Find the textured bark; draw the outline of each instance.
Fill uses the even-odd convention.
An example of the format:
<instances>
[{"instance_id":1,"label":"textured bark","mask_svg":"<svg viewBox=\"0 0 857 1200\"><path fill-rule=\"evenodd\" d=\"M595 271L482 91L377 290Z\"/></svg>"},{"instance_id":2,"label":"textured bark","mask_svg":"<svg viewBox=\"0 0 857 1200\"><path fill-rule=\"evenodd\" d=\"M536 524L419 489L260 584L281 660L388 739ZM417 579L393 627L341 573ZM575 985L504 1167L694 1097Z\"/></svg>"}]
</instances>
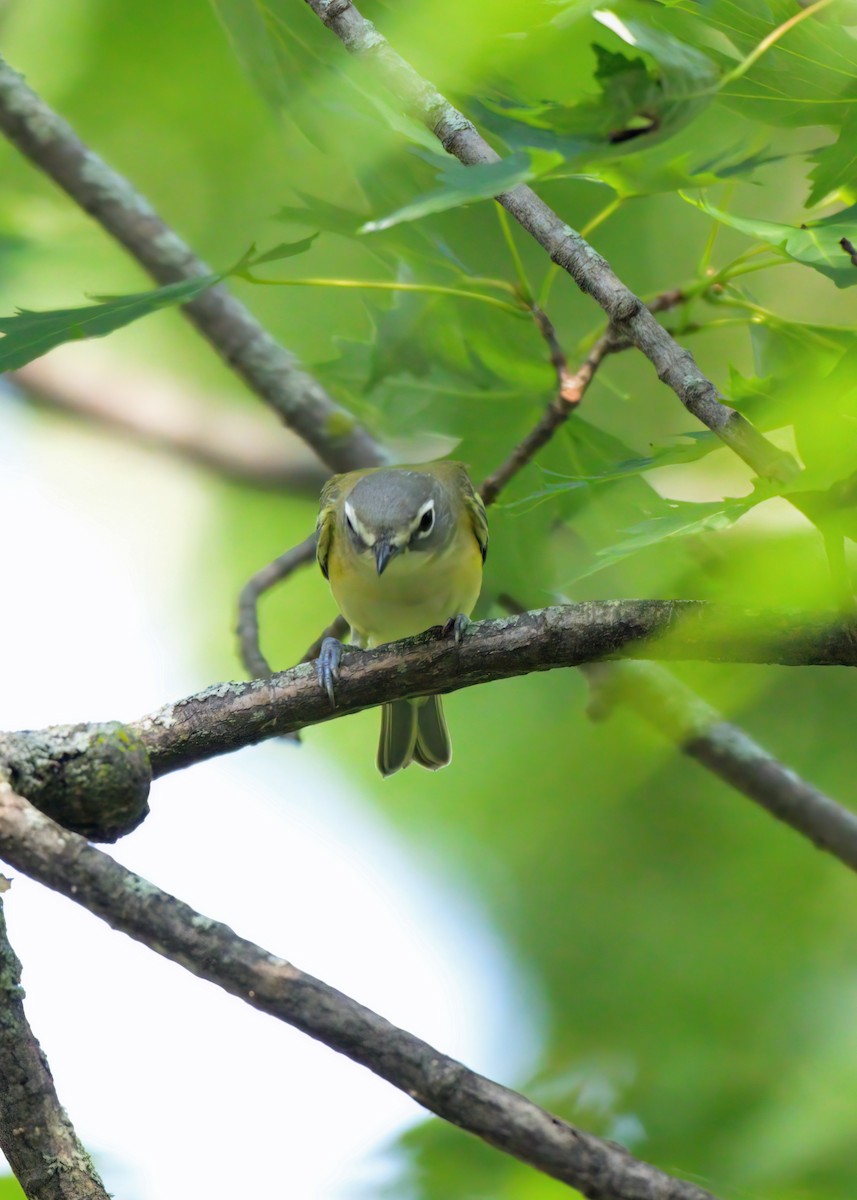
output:
<instances>
[{"instance_id":1,"label":"textured bark","mask_svg":"<svg viewBox=\"0 0 857 1200\"><path fill-rule=\"evenodd\" d=\"M642 301L617 277L606 260L527 186L522 184L496 199L546 251L552 260L568 272L582 291L592 296L608 316L614 331L647 355L662 381L668 385L692 414L716 434L760 475L786 480L798 472L794 459L769 442L747 419L722 401L714 384L703 375L690 352L676 343ZM305 0L320 19L339 37L348 51L369 61L379 80L412 115L427 126L448 152L468 166L499 161L499 156L463 114L452 106L428 81L419 76L366 18L347 0Z\"/></svg>"},{"instance_id":2,"label":"textured bark","mask_svg":"<svg viewBox=\"0 0 857 1200\"><path fill-rule=\"evenodd\" d=\"M243 587L239 599L237 625L236 629L242 662L252 678L266 678L273 673L261 650L259 633L258 606L259 597L276 584L285 580L298 569L314 561L317 537L313 534L302 542L285 552L253 575Z\"/></svg>"},{"instance_id":3,"label":"textured bark","mask_svg":"<svg viewBox=\"0 0 857 1200\"><path fill-rule=\"evenodd\" d=\"M459 645L436 628L416 637L368 651L346 649L341 682L337 686L337 708L332 710L311 666L299 666L258 681L221 683L129 724L149 750L154 776L260 741L395 699L451 691L495 680L623 655L637 658L804 665L855 665L857 646L848 623L837 615L738 611L698 601L630 600L587 602L538 610L470 625Z\"/></svg>"},{"instance_id":4,"label":"textured bark","mask_svg":"<svg viewBox=\"0 0 857 1200\"><path fill-rule=\"evenodd\" d=\"M5 786L0 785L0 854L15 867L85 907L121 931L261 1011L286 1022L373 1071L432 1112L596 1200L713 1200L710 1193L631 1156L621 1147L573 1127L513 1091L474 1072L341 993L208 918L129 871L73 833L66 832Z\"/></svg>"},{"instance_id":5,"label":"textured bark","mask_svg":"<svg viewBox=\"0 0 857 1200\"><path fill-rule=\"evenodd\" d=\"M47 105L10 66L0 59L0 127L10 141L117 240L159 284L201 277L211 271L129 183L80 140L70 126ZM300 367L291 355L222 284L212 287L183 308L185 314L231 368L308 444L334 472L386 462L385 453L356 419L333 400L318 381Z\"/></svg>"},{"instance_id":6,"label":"textured bark","mask_svg":"<svg viewBox=\"0 0 857 1200\"><path fill-rule=\"evenodd\" d=\"M8 940L4 912L0 901L0 1146L25 1193L32 1200L109 1200L104 1187L59 1101L46 1059L28 1024L23 1005L24 992L21 986L21 966ZM0 799L5 786L0 783Z\"/></svg>"},{"instance_id":7,"label":"textured bark","mask_svg":"<svg viewBox=\"0 0 857 1200\"><path fill-rule=\"evenodd\" d=\"M96 841L113 842L130 832L144 820L149 811L147 802L151 773L147 748L136 733L117 722L101 724L50 727L43 730L0 734L0 766L12 785L42 811L68 828Z\"/></svg>"},{"instance_id":8,"label":"textured bark","mask_svg":"<svg viewBox=\"0 0 857 1200\"><path fill-rule=\"evenodd\" d=\"M615 703L622 703L683 751L736 790L753 800L769 813L812 841L818 848L830 853L857 872L857 816L787 767L739 727L725 720L721 714L668 672L653 663L592 663L581 668L595 689L591 712L597 718L603 717Z\"/></svg>"}]
</instances>

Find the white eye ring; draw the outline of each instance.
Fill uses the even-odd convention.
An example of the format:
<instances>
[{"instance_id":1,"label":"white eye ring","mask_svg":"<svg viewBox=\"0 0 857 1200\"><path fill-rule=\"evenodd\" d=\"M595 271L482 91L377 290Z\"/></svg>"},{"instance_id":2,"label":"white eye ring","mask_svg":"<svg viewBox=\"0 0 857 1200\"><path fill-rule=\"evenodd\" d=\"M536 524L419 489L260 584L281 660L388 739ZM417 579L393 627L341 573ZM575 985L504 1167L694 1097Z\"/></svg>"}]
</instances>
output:
<instances>
[{"instance_id":1,"label":"white eye ring","mask_svg":"<svg viewBox=\"0 0 857 1200\"><path fill-rule=\"evenodd\" d=\"M357 535L357 530L355 522L353 518L353 511L351 505L346 502L345 506L345 512L346 522L351 532Z\"/></svg>"},{"instance_id":2,"label":"white eye ring","mask_svg":"<svg viewBox=\"0 0 857 1200\"><path fill-rule=\"evenodd\" d=\"M417 527L417 533L419 537L426 537L432 532L435 520L434 505L434 501L430 500L424 507L419 516Z\"/></svg>"}]
</instances>

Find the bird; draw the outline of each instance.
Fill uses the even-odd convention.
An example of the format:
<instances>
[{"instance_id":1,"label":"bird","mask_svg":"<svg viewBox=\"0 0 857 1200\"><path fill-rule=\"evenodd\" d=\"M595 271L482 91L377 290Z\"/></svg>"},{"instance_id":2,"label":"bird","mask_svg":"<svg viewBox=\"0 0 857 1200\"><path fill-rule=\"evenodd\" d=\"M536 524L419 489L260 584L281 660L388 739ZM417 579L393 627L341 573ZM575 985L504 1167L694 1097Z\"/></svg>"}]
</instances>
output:
<instances>
[{"instance_id":1,"label":"bird","mask_svg":"<svg viewBox=\"0 0 857 1200\"><path fill-rule=\"evenodd\" d=\"M333 476L322 489L317 527L317 559L341 613L350 627L352 645L371 648L441 625L459 641L479 596L488 541L488 527L484 504L474 488L464 463L445 460L416 466L370 468ZM415 762L433 771L451 762L451 745L439 695L383 704L377 764L382 776L389 776ZM334 688L343 646L336 638L324 638L316 664L319 681L335 704Z\"/></svg>"}]
</instances>

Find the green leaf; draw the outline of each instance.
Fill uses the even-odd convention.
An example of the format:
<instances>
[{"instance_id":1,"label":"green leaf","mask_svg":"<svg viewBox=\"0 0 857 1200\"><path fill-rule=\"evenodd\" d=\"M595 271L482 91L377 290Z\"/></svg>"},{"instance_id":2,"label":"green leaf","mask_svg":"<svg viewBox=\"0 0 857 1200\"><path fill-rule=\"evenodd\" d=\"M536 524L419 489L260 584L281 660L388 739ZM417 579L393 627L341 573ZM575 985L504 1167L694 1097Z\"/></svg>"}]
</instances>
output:
<instances>
[{"instance_id":1,"label":"green leaf","mask_svg":"<svg viewBox=\"0 0 857 1200\"><path fill-rule=\"evenodd\" d=\"M295 193L302 203L296 205L283 205L274 216L274 219L283 222L310 226L321 231L346 236L355 236L366 217L355 211L331 203L324 199L313 196L296 189Z\"/></svg>"},{"instance_id":2,"label":"green leaf","mask_svg":"<svg viewBox=\"0 0 857 1200\"><path fill-rule=\"evenodd\" d=\"M274 219L290 224L305 225L346 238L359 237L377 258L394 271L403 260L413 265L419 262L427 280L448 279L451 275L458 279L462 272L469 275L465 264L435 232L424 226L406 223L389 229L367 241L359 234L368 214L332 204L326 200L295 190L302 203L298 205L287 205L278 210ZM371 193L371 184L363 189Z\"/></svg>"},{"instance_id":3,"label":"green leaf","mask_svg":"<svg viewBox=\"0 0 857 1200\"><path fill-rule=\"evenodd\" d=\"M855 468L854 444L857 437L857 336L850 331L798 325L769 326L753 325L751 335L756 363L763 376L746 378L731 370L731 397L738 408L763 430L789 425L793 427L795 442L805 468L783 492L797 500L814 488L816 509L823 511L827 490L852 474ZM854 536L849 525L848 536Z\"/></svg>"},{"instance_id":4,"label":"green leaf","mask_svg":"<svg viewBox=\"0 0 857 1200\"><path fill-rule=\"evenodd\" d=\"M835 5L807 17L789 28L763 52L744 74L724 84L717 96L729 107L764 124L788 127L840 123L854 103L854 82L857 77L857 40L854 36L854 5L847 0L839 0ZM719 0L694 17L690 5L680 14L687 36L696 25L696 38L718 57L724 59L724 76L754 52L773 32L800 12L793 0Z\"/></svg>"},{"instance_id":5,"label":"green leaf","mask_svg":"<svg viewBox=\"0 0 857 1200\"><path fill-rule=\"evenodd\" d=\"M288 78L260 7L252 0L211 0L212 6L243 69L271 108L278 112L290 99Z\"/></svg>"},{"instance_id":6,"label":"green leaf","mask_svg":"<svg viewBox=\"0 0 857 1200\"><path fill-rule=\"evenodd\" d=\"M362 233L382 231L400 223L415 221L427 215L445 211L479 200L492 198L523 183L545 174L560 164L562 157L558 153L531 150L517 152L498 162L466 166L453 160L441 160L441 169L438 174L438 187L385 217L365 222L361 229Z\"/></svg>"},{"instance_id":7,"label":"green leaf","mask_svg":"<svg viewBox=\"0 0 857 1200\"><path fill-rule=\"evenodd\" d=\"M739 217L716 208L703 199L695 199L682 192L683 199L723 224L779 249L795 261L811 267L832 279L838 287L843 288L857 284L857 271L840 244L842 238L857 240L857 205L825 219L811 222L799 227L756 219Z\"/></svg>"},{"instance_id":8,"label":"green leaf","mask_svg":"<svg viewBox=\"0 0 857 1200\"><path fill-rule=\"evenodd\" d=\"M316 93L317 72L327 46L327 35L321 24L307 8L273 0L210 0L214 11L224 29L237 59L248 78L273 112L287 116L316 147L326 152L328 146L327 128L318 110L327 107L326 98Z\"/></svg>"},{"instance_id":9,"label":"green leaf","mask_svg":"<svg viewBox=\"0 0 857 1200\"><path fill-rule=\"evenodd\" d=\"M19 309L14 316L0 318L0 370L14 370L41 356L62 343L106 335L162 308L190 301L219 280L222 276L211 274L192 280L171 284L153 291L116 297L88 306L39 312Z\"/></svg>"},{"instance_id":10,"label":"green leaf","mask_svg":"<svg viewBox=\"0 0 857 1200\"><path fill-rule=\"evenodd\" d=\"M757 374L747 377L730 367L730 398L737 408L763 431L793 425L796 433L807 421L837 426L841 442L842 432L827 380L855 341L852 331L797 323L781 322L774 325L761 323L751 325L750 332ZM799 446L807 466L813 469L816 464L807 458ZM816 398L816 402L807 403L808 397Z\"/></svg>"},{"instance_id":11,"label":"green leaf","mask_svg":"<svg viewBox=\"0 0 857 1200\"><path fill-rule=\"evenodd\" d=\"M746 498L711 502L665 501L668 512L649 518L626 530L630 536L598 551L594 563L574 576L575 580L586 578L633 555L657 545L668 539L674 539L722 529L732 524L758 503L770 497L755 493Z\"/></svg>"},{"instance_id":12,"label":"green leaf","mask_svg":"<svg viewBox=\"0 0 857 1200\"><path fill-rule=\"evenodd\" d=\"M104 336L156 311L178 304L187 304L210 287L231 275L240 276L255 266L291 257L307 251L317 234L295 243L283 243L262 254L256 254L254 247L236 264L228 270L170 284L150 291L122 296L98 297L98 303L80 307L42 311L18 310L15 315L0 318L0 371L14 370L41 356L58 345L72 341Z\"/></svg>"},{"instance_id":13,"label":"green leaf","mask_svg":"<svg viewBox=\"0 0 857 1200\"><path fill-rule=\"evenodd\" d=\"M599 179L613 188L620 197L627 199L667 192L678 192L684 189L707 187L732 177L748 175L760 167L777 160L779 156L768 155L758 150L742 152L740 147L732 146L700 162L698 149L684 150L676 154L672 143L664 155L660 147L609 161L590 164L590 168ZM693 129L700 138L703 132L694 125Z\"/></svg>"},{"instance_id":14,"label":"green leaf","mask_svg":"<svg viewBox=\"0 0 857 1200\"><path fill-rule=\"evenodd\" d=\"M418 379L428 377L437 360L438 338L433 336L436 322L431 320L432 310L436 307L437 297L418 293L398 293L386 309L375 308L375 326L376 336L372 346L369 373L364 388L369 393L386 378L404 373ZM404 268L399 271L399 279L407 279L410 273Z\"/></svg>"},{"instance_id":15,"label":"green leaf","mask_svg":"<svg viewBox=\"0 0 857 1200\"><path fill-rule=\"evenodd\" d=\"M545 483L545 491L557 493L585 486L611 482L631 476L643 474L650 470L672 465L684 464L697 461L714 450L722 448L723 443L715 434L707 430L690 431L667 443L654 447L652 455L627 458L616 464L592 474L569 477L556 472L545 471L545 475L554 479ZM531 502L534 497L529 497L515 503L522 504Z\"/></svg>"},{"instance_id":16,"label":"green leaf","mask_svg":"<svg viewBox=\"0 0 857 1200\"><path fill-rule=\"evenodd\" d=\"M677 132L711 101L707 89L715 83L717 74L713 63L705 54L668 34L633 20L620 21L612 12L601 12L597 19L606 27L598 32L601 38L613 34L647 57L632 57L597 42L592 45L596 58L595 82L600 86L600 95L573 105L550 102L528 105L508 99L485 100L484 107L494 117L488 121L512 147L538 147L560 152L566 161L582 168L608 156L614 157L650 145Z\"/></svg>"},{"instance_id":17,"label":"green leaf","mask_svg":"<svg viewBox=\"0 0 857 1200\"><path fill-rule=\"evenodd\" d=\"M280 243L271 249L260 254L255 254L255 247L235 266L224 272L223 276L240 276L244 271L266 263L280 261L301 255L309 250L319 234L315 233L306 238L290 243Z\"/></svg>"},{"instance_id":18,"label":"green leaf","mask_svg":"<svg viewBox=\"0 0 857 1200\"><path fill-rule=\"evenodd\" d=\"M827 487L853 473L857 466L854 448L857 443L857 338L850 348L821 380L812 392L818 402L796 406L794 422L797 447L811 474L803 486Z\"/></svg>"},{"instance_id":19,"label":"green leaf","mask_svg":"<svg viewBox=\"0 0 857 1200\"><path fill-rule=\"evenodd\" d=\"M814 152L813 159L817 164L810 174L813 185L807 203L807 207L821 202L828 195L838 193L846 197L852 204L857 198L857 99L847 115L841 126L838 139L833 143Z\"/></svg>"}]
</instances>

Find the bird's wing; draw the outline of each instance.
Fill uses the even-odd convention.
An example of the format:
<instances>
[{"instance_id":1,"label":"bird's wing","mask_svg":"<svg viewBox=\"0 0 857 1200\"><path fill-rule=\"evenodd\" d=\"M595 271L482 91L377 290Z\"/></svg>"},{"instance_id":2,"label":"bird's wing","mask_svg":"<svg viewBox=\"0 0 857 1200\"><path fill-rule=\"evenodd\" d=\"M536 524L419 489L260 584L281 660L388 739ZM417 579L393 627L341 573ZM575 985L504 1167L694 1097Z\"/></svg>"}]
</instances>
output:
<instances>
[{"instance_id":1,"label":"bird's wing","mask_svg":"<svg viewBox=\"0 0 857 1200\"><path fill-rule=\"evenodd\" d=\"M330 552L335 529L335 512L337 500L341 490L343 476L335 475L325 485L321 494L319 512L316 525L317 535L317 542L316 553L318 563L325 578L329 575L328 565Z\"/></svg>"},{"instance_id":2,"label":"bird's wing","mask_svg":"<svg viewBox=\"0 0 857 1200\"><path fill-rule=\"evenodd\" d=\"M485 506L481 498L474 488L465 468L461 467L462 489L465 503L481 553L484 563L487 554L488 538L488 524Z\"/></svg>"}]
</instances>

